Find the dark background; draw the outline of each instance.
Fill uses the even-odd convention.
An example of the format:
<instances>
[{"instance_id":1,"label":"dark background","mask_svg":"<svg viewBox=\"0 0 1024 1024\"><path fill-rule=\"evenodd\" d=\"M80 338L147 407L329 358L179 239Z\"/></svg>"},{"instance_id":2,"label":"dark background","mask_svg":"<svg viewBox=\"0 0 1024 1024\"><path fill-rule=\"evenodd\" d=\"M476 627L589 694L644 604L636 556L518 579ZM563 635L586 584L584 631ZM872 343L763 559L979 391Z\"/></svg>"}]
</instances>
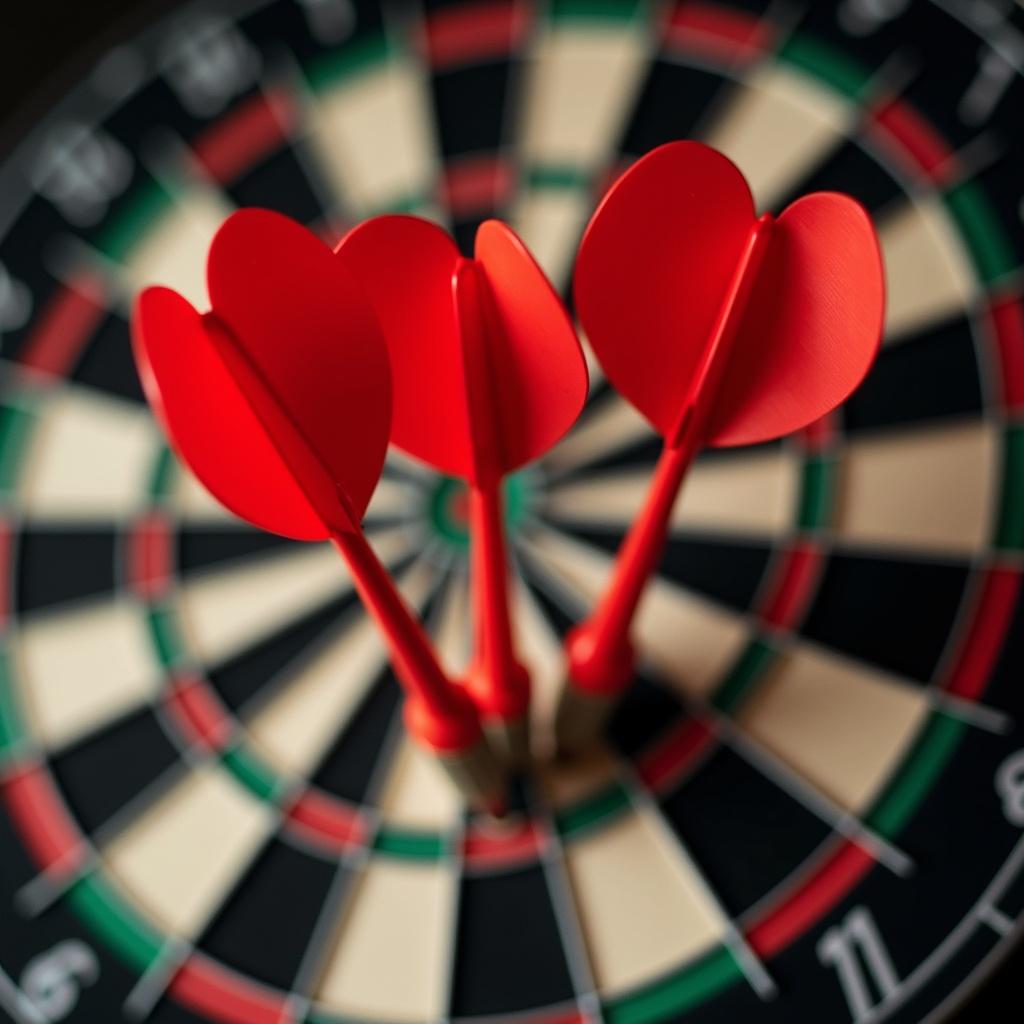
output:
<instances>
[{"instance_id":1,"label":"dark background","mask_svg":"<svg viewBox=\"0 0 1024 1024\"><path fill-rule=\"evenodd\" d=\"M163 12L184 5L171 0L0 0L0 153L5 153L64 92L73 88L77 78L106 47L128 37ZM1020 977L1024 976L1024 948L1020 949L999 970L984 991L951 1020L950 1024L994 1024L1024 1020L1024 999Z\"/></svg>"}]
</instances>

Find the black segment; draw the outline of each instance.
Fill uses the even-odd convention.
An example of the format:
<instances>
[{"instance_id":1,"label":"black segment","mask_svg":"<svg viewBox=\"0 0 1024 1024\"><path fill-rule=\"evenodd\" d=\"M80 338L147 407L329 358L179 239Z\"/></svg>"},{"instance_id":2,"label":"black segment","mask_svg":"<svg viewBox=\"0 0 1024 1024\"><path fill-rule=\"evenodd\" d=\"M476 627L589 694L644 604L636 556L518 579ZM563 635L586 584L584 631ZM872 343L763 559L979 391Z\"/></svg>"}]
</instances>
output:
<instances>
[{"instance_id":1,"label":"black segment","mask_svg":"<svg viewBox=\"0 0 1024 1024\"><path fill-rule=\"evenodd\" d=\"M869 211L876 212L904 194L901 187L888 171L875 161L855 142L846 140L830 153L823 162L778 205L779 213L791 202L808 192L821 191L837 191L851 195L864 205Z\"/></svg>"},{"instance_id":2,"label":"black segment","mask_svg":"<svg viewBox=\"0 0 1024 1024\"><path fill-rule=\"evenodd\" d=\"M661 575L697 592L702 593L723 604L741 610L746 610L751 607L771 555L771 549L762 544L687 538L675 535L670 538L661 562Z\"/></svg>"},{"instance_id":3,"label":"black segment","mask_svg":"<svg viewBox=\"0 0 1024 1024\"><path fill-rule=\"evenodd\" d=\"M979 413L983 405L978 366L970 326L966 319L957 318L882 349L874 366L863 383L842 408L845 428L851 432Z\"/></svg>"},{"instance_id":4,"label":"black segment","mask_svg":"<svg viewBox=\"0 0 1024 1024\"><path fill-rule=\"evenodd\" d=\"M290 988L313 935L318 917L323 909L338 867L335 863L315 858L275 839L262 851L199 943L202 949L245 975L257 977L270 984L286 990Z\"/></svg>"},{"instance_id":5,"label":"black segment","mask_svg":"<svg viewBox=\"0 0 1024 1024\"><path fill-rule=\"evenodd\" d=\"M632 755L642 750L656 737L673 726L683 712L680 702L674 695L651 679L647 674L640 671L622 698L608 727L609 736L618 749L626 755Z\"/></svg>"},{"instance_id":6,"label":"black segment","mask_svg":"<svg viewBox=\"0 0 1024 1024\"><path fill-rule=\"evenodd\" d=\"M678 584L703 594L729 607L745 610L751 606L772 551L763 544L715 540L708 538L696 539L676 534L669 538L660 566L660 574ZM589 527L576 526L571 529L572 535L591 543L612 556L617 552L622 538L620 533Z\"/></svg>"},{"instance_id":7,"label":"black segment","mask_svg":"<svg viewBox=\"0 0 1024 1024\"><path fill-rule=\"evenodd\" d=\"M23 613L68 601L112 592L116 581L117 536L114 526L104 528L69 529L49 528L26 528L20 536L17 604Z\"/></svg>"},{"instance_id":8,"label":"black segment","mask_svg":"<svg viewBox=\"0 0 1024 1024\"><path fill-rule=\"evenodd\" d=\"M324 211L317 192L311 184L307 171L293 152L287 149L282 149L236 180L229 188L230 195L239 206L257 206L278 211L304 224L314 224L324 216Z\"/></svg>"},{"instance_id":9,"label":"black segment","mask_svg":"<svg viewBox=\"0 0 1024 1024\"><path fill-rule=\"evenodd\" d=\"M177 562L179 572L185 575L222 563L257 555L295 543L287 538L250 527L239 520L220 526L181 526L177 538Z\"/></svg>"},{"instance_id":10,"label":"black segment","mask_svg":"<svg viewBox=\"0 0 1024 1024\"><path fill-rule=\"evenodd\" d=\"M123 318L115 314L107 316L85 350L71 376L73 380L118 397L141 403L145 401L132 353L129 323Z\"/></svg>"},{"instance_id":11,"label":"black segment","mask_svg":"<svg viewBox=\"0 0 1024 1024\"><path fill-rule=\"evenodd\" d=\"M817 851L830 833L828 826L732 751L719 746L681 786L661 800L662 811L701 867L730 915L740 915L775 887Z\"/></svg>"},{"instance_id":12,"label":"black segment","mask_svg":"<svg viewBox=\"0 0 1024 1024\"><path fill-rule=\"evenodd\" d=\"M1020 681L1024 678L1024 587L1018 593L1003 645L992 671L985 694L985 703L1008 710L1018 708L1021 695Z\"/></svg>"},{"instance_id":13,"label":"black segment","mask_svg":"<svg viewBox=\"0 0 1024 1024\"><path fill-rule=\"evenodd\" d=\"M830 558L814 603L802 629L809 638L877 666L925 683L930 679L949 638L968 577L968 568L958 564L905 560L838 553Z\"/></svg>"},{"instance_id":14,"label":"black segment","mask_svg":"<svg viewBox=\"0 0 1024 1024\"><path fill-rule=\"evenodd\" d=\"M639 96L631 119L620 147L624 154L638 158L649 150L667 142L688 137L725 81L719 74L660 59L653 64Z\"/></svg>"},{"instance_id":15,"label":"black segment","mask_svg":"<svg viewBox=\"0 0 1024 1024\"><path fill-rule=\"evenodd\" d=\"M434 75L433 87L438 117L439 139L443 155L448 158L474 153L495 154L502 142L504 128L503 119L506 91L511 71L507 59L503 58L489 63L445 71Z\"/></svg>"},{"instance_id":16,"label":"black segment","mask_svg":"<svg viewBox=\"0 0 1024 1024\"><path fill-rule=\"evenodd\" d=\"M450 207L454 236L461 251L468 255L473 252L477 228L482 221L499 213L498 207L504 202L506 189L501 179L511 112L509 106L517 63L507 53L488 53L476 62L469 61L434 68L431 80L439 147L448 177ZM484 192L475 202L459 195L458 183L461 174L473 171L478 160L481 174L495 173L491 197ZM454 8L454 15L460 18L459 5L427 0L426 17L446 17L445 9ZM507 163L509 175L512 165Z\"/></svg>"},{"instance_id":17,"label":"black segment","mask_svg":"<svg viewBox=\"0 0 1024 1024\"><path fill-rule=\"evenodd\" d=\"M509 1013L558 1003L573 998L573 989L542 867L538 865L513 873L464 877L461 885L451 1012L453 1016Z\"/></svg>"},{"instance_id":18,"label":"black segment","mask_svg":"<svg viewBox=\"0 0 1024 1024\"><path fill-rule=\"evenodd\" d=\"M382 749L398 709L401 693L398 683L390 669L385 669L381 674L312 779L315 784L346 799L359 802L364 798Z\"/></svg>"},{"instance_id":19,"label":"black segment","mask_svg":"<svg viewBox=\"0 0 1024 1024\"><path fill-rule=\"evenodd\" d=\"M53 757L51 767L63 794L83 830L90 834L167 771L179 757L177 750L152 710L144 708L112 723Z\"/></svg>"},{"instance_id":20,"label":"black segment","mask_svg":"<svg viewBox=\"0 0 1024 1024\"><path fill-rule=\"evenodd\" d=\"M341 618L357 601L354 593L348 593L307 615L268 638L261 641L209 672L210 682L231 709L236 710L253 698L277 675L302 656L305 651L331 628L337 626Z\"/></svg>"}]
</instances>

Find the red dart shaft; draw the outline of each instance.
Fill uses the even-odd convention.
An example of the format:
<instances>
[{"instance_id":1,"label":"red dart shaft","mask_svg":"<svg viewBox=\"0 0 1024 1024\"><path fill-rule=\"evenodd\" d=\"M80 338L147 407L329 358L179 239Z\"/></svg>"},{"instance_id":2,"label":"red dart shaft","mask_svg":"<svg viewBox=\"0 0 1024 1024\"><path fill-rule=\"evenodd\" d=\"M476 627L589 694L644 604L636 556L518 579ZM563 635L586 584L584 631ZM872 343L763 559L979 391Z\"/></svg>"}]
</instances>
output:
<instances>
[{"instance_id":1,"label":"red dart shaft","mask_svg":"<svg viewBox=\"0 0 1024 1024\"><path fill-rule=\"evenodd\" d=\"M478 705L485 715L505 719L518 719L526 713L529 699L529 682L527 673L517 660L513 645L509 600L508 566L500 485L471 486L469 493L472 554L472 573L477 635L476 672L471 675L470 684Z\"/></svg>"},{"instance_id":2,"label":"red dart shaft","mask_svg":"<svg viewBox=\"0 0 1024 1024\"><path fill-rule=\"evenodd\" d=\"M682 444L663 448L642 508L624 541L614 566L612 577L590 618L570 634L568 641L569 670L573 684L594 694L611 695L623 690L633 676L634 657L630 634L631 625L648 581L655 571L666 542L672 511L686 473L696 452L696 434L692 432Z\"/></svg>"},{"instance_id":3,"label":"red dart shaft","mask_svg":"<svg viewBox=\"0 0 1024 1024\"><path fill-rule=\"evenodd\" d=\"M387 640L396 674L408 697L407 718L414 733L436 751L465 751L480 740L481 730L475 707L464 691L451 682L443 671L421 626L396 589L391 579L361 532L337 531L331 538L348 564L357 590L366 608L374 618Z\"/></svg>"},{"instance_id":4,"label":"red dart shaft","mask_svg":"<svg viewBox=\"0 0 1024 1024\"><path fill-rule=\"evenodd\" d=\"M463 333L463 360L470 425L472 431L475 469L469 488L474 613L477 648L467 683L483 716L505 722L523 719L529 702L529 676L515 656L509 607L508 563L501 496L501 463L500 438L494 422L495 408L494 394L500 382L494 381L488 349L498 328L488 302L487 287L474 263L462 260L456 272L458 302Z\"/></svg>"}]
</instances>

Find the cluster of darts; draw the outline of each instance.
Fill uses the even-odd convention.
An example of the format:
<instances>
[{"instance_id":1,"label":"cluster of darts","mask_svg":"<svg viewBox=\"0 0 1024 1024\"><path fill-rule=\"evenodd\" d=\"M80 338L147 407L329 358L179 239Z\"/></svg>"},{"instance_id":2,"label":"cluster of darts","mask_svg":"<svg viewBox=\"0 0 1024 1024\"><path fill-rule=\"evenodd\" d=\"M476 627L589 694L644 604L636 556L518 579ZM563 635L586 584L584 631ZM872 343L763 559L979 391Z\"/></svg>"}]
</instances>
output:
<instances>
[{"instance_id":1,"label":"cluster of darts","mask_svg":"<svg viewBox=\"0 0 1024 1024\"><path fill-rule=\"evenodd\" d=\"M154 286L139 296L132 324L135 355L148 398L179 455L223 506L257 527L302 541L332 541L348 565L356 590L387 641L393 669L405 692L405 721L412 736L436 756L472 806L501 814L509 774L529 763L529 677L514 648L501 492L503 477L546 452L569 430L587 401L588 368L572 321L557 294L512 229L495 220L479 227L473 258L463 257L442 228L411 216L379 216L352 229L333 251L307 229L271 211L241 210L226 220L211 244L207 269L211 311L201 314L173 290ZM559 749L571 755L594 741L635 671L630 625L664 547L673 506L688 468L700 448L765 442L804 427L841 403L863 378L877 351L883 319L883 274L876 237L866 212L848 196L821 192L797 199L778 217L756 215L750 191L739 170L719 153L695 142L677 142L655 149L625 172L608 192L590 222L577 254L573 293L579 321L609 382L646 417L665 442L648 493L619 553L604 595L567 641L567 682L554 725ZM474 653L465 679L452 680L362 532L361 521L382 472L388 443L440 472L466 481L469 497Z\"/></svg>"}]
</instances>

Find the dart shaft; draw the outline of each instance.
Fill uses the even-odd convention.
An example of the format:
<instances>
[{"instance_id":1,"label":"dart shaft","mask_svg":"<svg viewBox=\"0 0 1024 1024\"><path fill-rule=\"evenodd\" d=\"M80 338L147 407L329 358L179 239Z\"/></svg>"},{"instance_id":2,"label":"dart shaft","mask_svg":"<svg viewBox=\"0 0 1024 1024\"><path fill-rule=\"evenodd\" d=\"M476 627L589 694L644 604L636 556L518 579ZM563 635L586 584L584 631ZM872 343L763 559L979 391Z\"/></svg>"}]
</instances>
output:
<instances>
[{"instance_id":1,"label":"dart shaft","mask_svg":"<svg viewBox=\"0 0 1024 1024\"><path fill-rule=\"evenodd\" d=\"M503 719L517 719L526 714L529 697L528 675L516 657L513 643L509 599L508 563L500 486L495 485L471 486L469 494L472 547L472 586L476 632L475 671L470 681L474 698L485 716Z\"/></svg>"},{"instance_id":2,"label":"dart shaft","mask_svg":"<svg viewBox=\"0 0 1024 1024\"><path fill-rule=\"evenodd\" d=\"M570 680L581 689L605 695L616 694L626 687L633 675L633 657L630 633L633 620L650 577L654 574L666 541L673 508L696 449L696 434L690 433L678 445L666 445L662 450L645 501L620 549L610 581L592 614L572 635L569 650Z\"/></svg>"},{"instance_id":3,"label":"dart shaft","mask_svg":"<svg viewBox=\"0 0 1024 1024\"><path fill-rule=\"evenodd\" d=\"M386 639L396 674L414 708L412 719L419 739L438 750L467 749L478 741L481 734L478 718L472 702L445 674L423 629L397 590L393 582L361 532L338 531L331 538L349 565L356 590Z\"/></svg>"}]
</instances>

